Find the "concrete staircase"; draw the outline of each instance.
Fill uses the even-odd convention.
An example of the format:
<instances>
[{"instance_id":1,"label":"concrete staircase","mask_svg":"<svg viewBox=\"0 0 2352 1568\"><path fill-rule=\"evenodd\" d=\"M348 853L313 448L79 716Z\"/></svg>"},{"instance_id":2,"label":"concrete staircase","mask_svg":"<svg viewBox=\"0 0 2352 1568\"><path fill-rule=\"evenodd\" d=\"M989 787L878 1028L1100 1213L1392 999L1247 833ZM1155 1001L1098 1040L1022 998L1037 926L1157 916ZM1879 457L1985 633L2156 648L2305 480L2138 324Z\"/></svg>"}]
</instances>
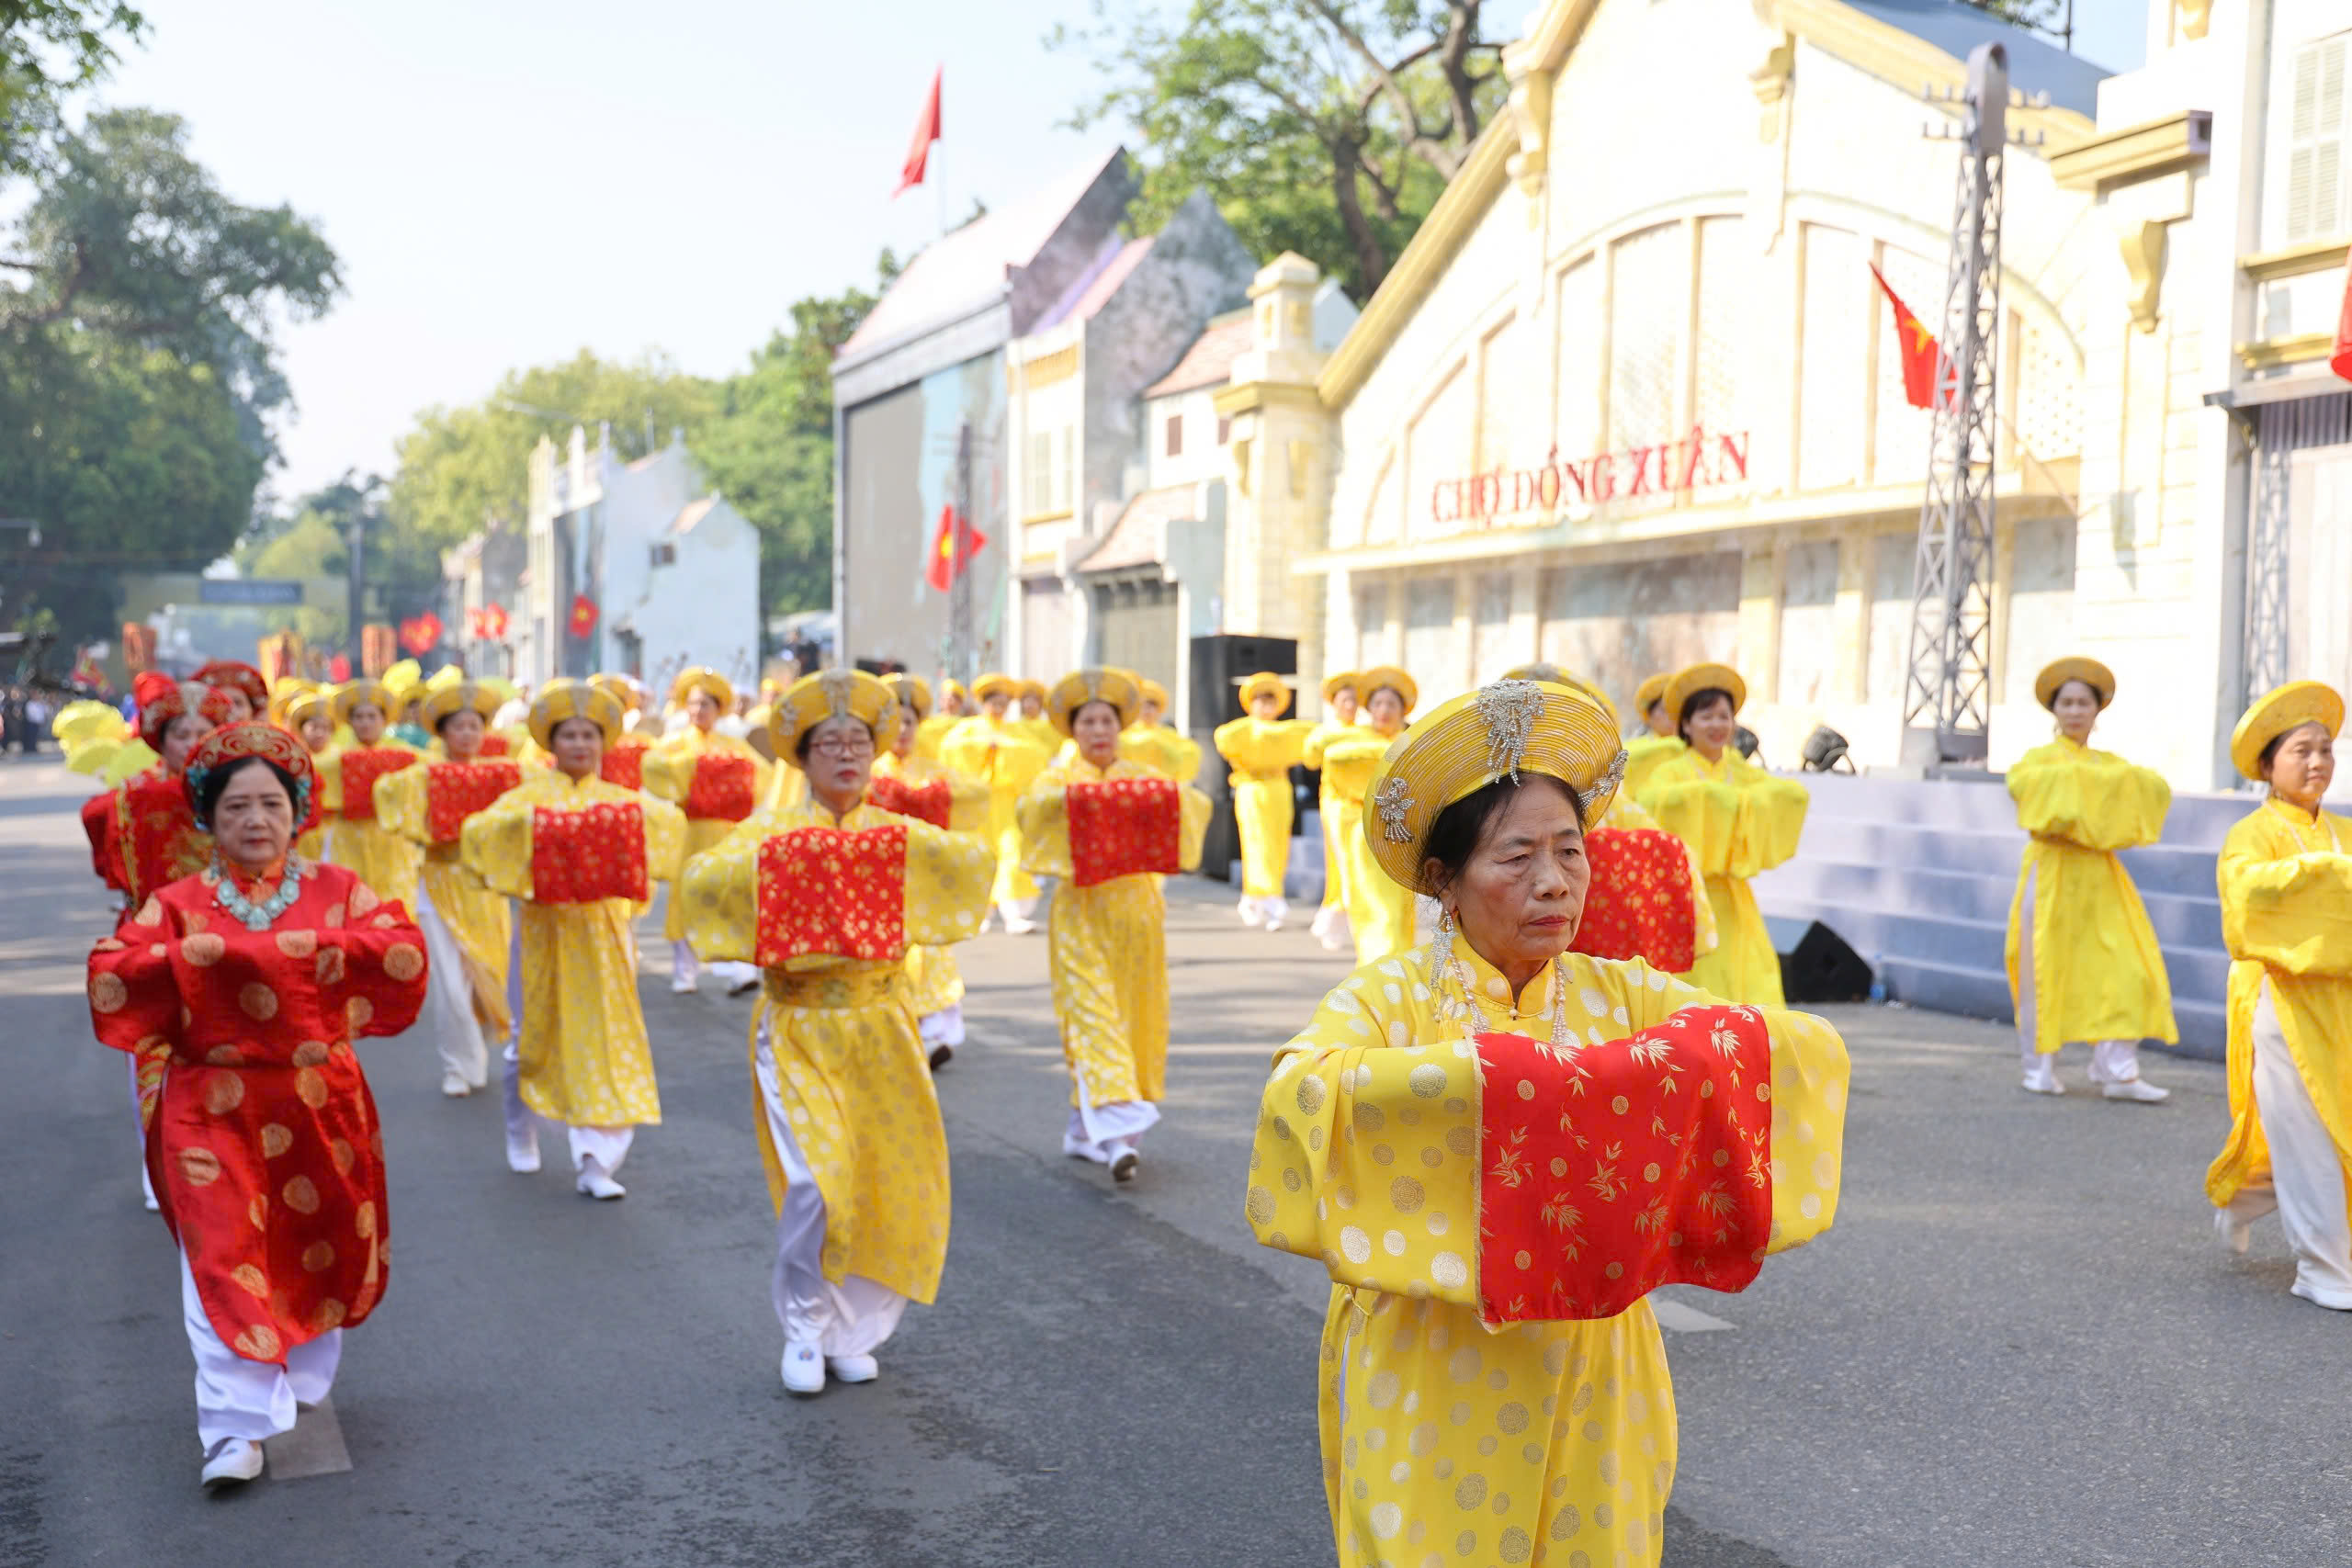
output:
<instances>
[{"instance_id":1,"label":"concrete staircase","mask_svg":"<svg viewBox=\"0 0 2352 1568\"><path fill-rule=\"evenodd\" d=\"M1752 884L1778 940L1790 923L1818 919L1849 943L1876 972L1889 998L1915 1006L2007 1021L2013 1016L2004 963L2007 923L2025 841L2002 784L1922 781L1838 774L1804 774L1813 802L1798 856ZM2184 1053L2219 1060L2224 1049L2227 957L2222 949L2215 874L2216 852L2228 829L2254 807L2250 795L2176 795L2163 842L2123 854L2165 954Z\"/></svg>"}]
</instances>

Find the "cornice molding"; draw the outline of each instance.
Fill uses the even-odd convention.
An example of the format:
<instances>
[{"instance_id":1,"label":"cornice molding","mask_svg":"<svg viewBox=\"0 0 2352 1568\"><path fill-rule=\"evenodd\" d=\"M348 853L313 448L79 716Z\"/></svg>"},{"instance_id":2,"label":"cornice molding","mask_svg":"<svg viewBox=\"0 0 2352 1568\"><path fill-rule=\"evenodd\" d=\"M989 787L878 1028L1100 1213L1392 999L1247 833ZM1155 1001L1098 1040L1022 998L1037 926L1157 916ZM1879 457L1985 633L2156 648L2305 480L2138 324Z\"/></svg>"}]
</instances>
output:
<instances>
[{"instance_id":1,"label":"cornice molding","mask_svg":"<svg viewBox=\"0 0 2352 1568\"><path fill-rule=\"evenodd\" d=\"M2251 281L2261 283L2344 266L2352 252L2352 238L2341 237L2241 256L2237 266Z\"/></svg>"},{"instance_id":2,"label":"cornice molding","mask_svg":"<svg viewBox=\"0 0 2352 1568\"><path fill-rule=\"evenodd\" d=\"M2211 114L2205 110L2188 110L2100 134L2048 158L2052 171L2061 187L2082 190L2139 178L2181 167L2210 153Z\"/></svg>"}]
</instances>

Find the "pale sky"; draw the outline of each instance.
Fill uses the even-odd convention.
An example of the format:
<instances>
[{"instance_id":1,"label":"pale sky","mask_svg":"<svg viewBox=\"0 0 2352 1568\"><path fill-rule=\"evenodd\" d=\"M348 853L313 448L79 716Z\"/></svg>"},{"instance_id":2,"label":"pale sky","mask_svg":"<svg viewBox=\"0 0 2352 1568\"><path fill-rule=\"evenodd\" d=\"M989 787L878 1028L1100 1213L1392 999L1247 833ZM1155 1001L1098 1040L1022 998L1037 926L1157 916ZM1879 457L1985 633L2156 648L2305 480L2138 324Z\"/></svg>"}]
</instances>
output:
<instances>
[{"instance_id":1,"label":"pale sky","mask_svg":"<svg viewBox=\"0 0 2352 1568\"><path fill-rule=\"evenodd\" d=\"M281 427L286 468L271 483L289 497L356 468L390 473L393 441L424 405L479 400L506 369L568 358L583 346L611 358L663 349L685 370L714 377L738 370L797 298L868 281L882 245L908 253L938 231L941 179L955 217L977 196L999 206L1120 140L1111 126L1082 135L1057 127L1099 79L1080 56L1046 51L1039 41L1056 21L1086 22L1086 0L672 0L659 6L609 0L140 0L153 31L100 93L104 101L175 111L190 121L192 152L239 201L288 204L319 223L343 260L346 294L326 317L284 333L284 359L300 410ZM2117 70L2141 62L2146 0L2078 0L2078 52ZM931 164L934 185L889 199L932 71L944 63L944 138Z\"/></svg>"}]
</instances>

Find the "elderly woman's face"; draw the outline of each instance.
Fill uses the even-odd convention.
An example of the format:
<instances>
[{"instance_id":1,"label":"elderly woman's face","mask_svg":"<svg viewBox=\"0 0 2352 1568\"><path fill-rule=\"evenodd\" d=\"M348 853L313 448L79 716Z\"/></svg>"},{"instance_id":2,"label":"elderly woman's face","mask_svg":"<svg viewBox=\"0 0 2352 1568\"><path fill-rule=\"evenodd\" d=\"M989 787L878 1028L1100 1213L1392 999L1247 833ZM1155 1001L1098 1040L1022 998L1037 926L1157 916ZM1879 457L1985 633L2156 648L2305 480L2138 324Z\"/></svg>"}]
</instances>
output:
<instances>
[{"instance_id":1,"label":"elderly woman's face","mask_svg":"<svg viewBox=\"0 0 2352 1568\"><path fill-rule=\"evenodd\" d=\"M281 781L269 766L254 762L239 769L230 779L213 810L212 824L216 842L223 857L244 871L262 872L286 854L294 832L292 803Z\"/></svg>"},{"instance_id":2,"label":"elderly woman's face","mask_svg":"<svg viewBox=\"0 0 2352 1568\"><path fill-rule=\"evenodd\" d=\"M1440 896L1472 948L1500 971L1538 964L1566 951L1577 931L1590 872L1577 815L1565 790L1539 778L1520 788L1488 821L1466 865Z\"/></svg>"},{"instance_id":3,"label":"elderly woman's face","mask_svg":"<svg viewBox=\"0 0 2352 1568\"><path fill-rule=\"evenodd\" d=\"M2063 683L2053 699L2052 711L2061 734L2079 744L2086 740L2094 728L2099 711L2098 695L2088 683L2078 680L2070 680Z\"/></svg>"},{"instance_id":4,"label":"elderly woman's face","mask_svg":"<svg viewBox=\"0 0 2352 1568\"><path fill-rule=\"evenodd\" d=\"M1116 760L1118 737L1121 729L1117 711L1108 702L1094 701L1083 705L1072 718L1073 738L1083 759L1097 767L1107 767Z\"/></svg>"},{"instance_id":5,"label":"elderly woman's face","mask_svg":"<svg viewBox=\"0 0 2352 1568\"><path fill-rule=\"evenodd\" d=\"M220 694L225 703L228 716L224 722L234 723L250 721L254 716L250 699L241 686L222 685L212 689Z\"/></svg>"},{"instance_id":6,"label":"elderly woman's face","mask_svg":"<svg viewBox=\"0 0 2352 1568\"><path fill-rule=\"evenodd\" d=\"M551 750L560 772L573 779L583 779L600 773L605 734L594 720L579 717L568 717L556 724L550 734Z\"/></svg>"},{"instance_id":7,"label":"elderly woman's face","mask_svg":"<svg viewBox=\"0 0 2352 1568\"><path fill-rule=\"evenodd\" d=\"M867 789L875 759L874 733L864 721L853 716L843 715L826 718L809 732L803 760L811 793L839 815L853 807Z\"/></svg>"},{"instance_id":8,"label":"elderly woman's face","mask_svg":"<svg viewBox=\"0 0 2352 1568\"><path fill-rule=\"evenodd\" d=\"M2272 793L2304 811L2316 811L2334 774L2334 742L2324 725L2308 723L2288 733L2276 750L2267 774Z\"/></svg>"}]
</instances>

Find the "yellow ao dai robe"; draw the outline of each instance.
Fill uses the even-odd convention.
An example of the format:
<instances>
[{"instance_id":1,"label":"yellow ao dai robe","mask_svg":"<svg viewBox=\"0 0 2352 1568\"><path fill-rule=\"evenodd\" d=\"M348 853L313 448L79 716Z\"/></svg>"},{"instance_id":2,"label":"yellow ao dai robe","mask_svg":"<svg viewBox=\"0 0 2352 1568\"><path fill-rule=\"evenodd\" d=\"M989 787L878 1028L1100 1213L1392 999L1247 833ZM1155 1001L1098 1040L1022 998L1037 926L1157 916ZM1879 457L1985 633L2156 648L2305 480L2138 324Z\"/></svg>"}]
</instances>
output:
<instances>
[{"instance_id":1,"label":"yellow ao dai robe","mask_svg":"<svg viewBox=\"0 0 2352 1568\"><path fill-rule=\"evenodd\" d=\"M1030 871L1062 878L1048 916L1051 986L1067 1064L1073 1077L1071 1106L1136 1101L1156 1102L1163 1097L1169 1030L1169 981L1165 946L1165 897L1156 875L1128 874L1080 888L1072 882L1066 790L1074 784L1149 775L1149 771L1121 758L1102 770L1080 758L1040 776L1019 804ZM1203 793L1182 784L1179 862L1183 870L1197 866L1213 806Z\"/></svg>"},{"instance_id":2,"label":"yellow ao dai robe","mask_svg":"<svg viewBox=\"0 0 2352 1568\"><path fill-rule=\"evenodd\" d=\"M940 760L949 770L984 784L989 792L989 836L997 850L993 901L1001 906L1035 898L1039 889L1023 864L1023 839L1017 807L1025 789L1047 768L1054 748L1041 743L1023 720L994 720L984 714L961 720L941 741Z\"/></svg>"},{"instance_id":3,"label":"yellow ao dai robe","mask_svg":"<svg viewBox=\"0 0 2352 1568\"><path fill-rule=\"evenodd\" d=\"M755 808L782 804L772 796L782 782L774 777L776 768L744 741L714 729L707 732L690 725L650 745L641 762L641 777L645 793L684 807L689 797L696 760L707 754L729 754L747 759L753 764L753 800ZM687 816L682 865L730 835L739 820ZM674 942L685 937L684 912L674 896L664 911L664 939Z\"/></svg>"},{"instance_id":4,"label":"yellow ao dai robe","mask_svg":"<svg viewBox=\"0 0 2352 1568\"><path fill-rule=\"evenodd\" d=\"M346 757L361 751L388 750L415 757L414 749L389 740L375 747L363 747L355 742L312 757L319 792L324 859L350 869L382 899L410 907L414 903L421 855L415 844L385 824L380 814L358 820L345 817L344 763ZM394 774L379 775L378 787Z\"/></svg>"},{"instance_id":5,"label":"yellow ao dai robe","mask_svg":"<svg viewBox=\"0 0 2352 1568\"><path fill-rule=\"evenodd\" d=\"M1645 732L1625 742L1627 763L1621 792L1628 795L1636 795L1645 788L1651 776L1658 767L1680 755L1688 747L1675 736L1659 736Z\"/></svg>"},{"instance_id":6,"label":"yellow ao dai robe","mask_svg":"<svg viewBox=\"0 0 2352 1568\"><path fill-rule=\"evenodd\" d=\"M1728 749L1712 764L1694 750L1689 748L1656 767L1636 802L1693 850L1704 878L1719 939L1713 951L1701 954L1687 976L1694 986L1736 1003L1778 1007L1784 1001L1777 953L1747 880L1792 858L1796 851L1811 797L1802 785L1758 769Z\"/></svg>"},{"instance_id":7,"label":"yellow ao dai robe","mask_svg":"<svg viewBox=\"0 0 2352 1568\"><path fill-rule=\"evenodd\" d=\"M1197 740L1167 725L1136 723L1120 733L1117 754L1122 758L1138 763L1179 784L1192 786L1199 776L1203 752Z\"/></svg>"},{"instance_id":8,"label":"yellow ao dai robe","mask_svg":"<svg viewBox=\"0 0 2352 1568\"><path fill-rule=\"evenodd\" d=\"M2255 1018L2266 989L2296 1067L2352 1185L2352 818L2323 811L2314 818L2273 797L2233 828L2225 839L2217 867L2225 945L2233 958L2227 990L2227 1064L2233 1126L2206 1179L2212 1203L2224 1205L2241 1188L2268 1181L2271 1163L2254 1098Z\"/></svg>"},{"instance_id":9,"label":"yellow ao dai robe","mask_svg":"<svg viewBox=\"0 0 2352 1568\"><path fill-rule=\"evenodd\" d=\"M467 821L461 842L463 865L497 895L524 901L519 919L522 1021L518 1043L521 1098L532 1111L567 1125L605 1127L659 1123L661 1117L656 1078L637 986L634 922L643 906L625 897L553 905L534 902L532 835L536 811L575 811L605 804L634 804L642 813L648 882L676 879L687 826L676 806L594 777L581 781L550 768L526 772L523 784Z\"/></svg>"},{"instance_id":10,"label":"yellow ao dai robe","mask_svg":"<svg viewBox=\"0 0 2352 1568\"><path fill-rule=\"evenodd\" d=\"M944 779L950 789L949 830L968 836L987 849L990 858L992 881L995 849L987 838L989 795L986 787L918 754L903 758L887 752L876 760L874 776L897 778L919 787ZM914 988L913 1008L920 1020L958 1006L966 991L959 965L951 947L910 942L906 963Z\"/></svg>"},{"instance_id":11,"label":"yellow ao dai robe","mask_svg":"<svg viewBox=\"0 0 2352 1568\"><path fill-rule=\"evenodd\" d=\"M1361 798L1350 804L1334 787L1331 780L1324 775L1318 784L1318 810L1324 839L1325 885L1322 908L1346 909L1345 878L1347 864L1341 847L1352 832L1361 832ZM1306 735L1302 750L1302 765L1319 773L1325 772L1328 749L1334 742L1350 737L1364 728L1360 721L1349 724L1331 718L1315 726Z\"/></svg>"},{"instance_id":12,"label":"yellow ao dai robe","mask_svg":"<svg viewBox=\"0 0 2352 1568\"><path fill-rule=\"evenodd\" d=\"M2116 852L2158 840L2169 804L2169 786L2154 772L2062 737L2026 753L2008 772L2006 781L2029 839L2009 919L2005 957L2014 1003L2022 998L2019 956L2029 930L2031 937L2033 1027L2037 1052L2053 1054L2066 1042L2178 1040L2164 957L2142 900Z\"/></svg>"},{"instance_id":13,"label":"yellow ao dai robe","mask_svg":"<svg viewBox=\"0 0 2352 1568\"><path fill-rule=\"evenodd\" d=\"M1438 998L1459 984L1437 973L1425 946L1358 970L1327 997L1310 1024L1276 1055L1251 1152L1247 1216L1261 1244L1324 1262L1333 1281L1320 1355L1319 1422L1324 1476L1341 1568L1453 1562L1657 1565L1677 1454L1677 1417L1663 1346L1646 1299L1610 1319L1514 1323L1491 1333L1483 1323L1474 1270L1479 1220L1480 1076L1464 1022L1441 1021ZM1771 1252L1795 1247L1830 1227L1838 1198L1849 1065L1842 1041L1823 1021L1801 1013L1765 1012L1771 1045ZM1552 986L1565 977L1568 1030L1578 1043L1600 1044L1660 1024L1679 1010L1718 1000L1643 964L1565 955L1514 998L1499 974L1462 942L1454 949L1481 999L1477 1027L1550 1038Z\"/></svg>"},{"instance_id":14,"label":"yellow ao dai robe","mask_svg":"<svg viewBox=\"0 0 2352 1568\"><path fill-rule=\"evenodd\" d=\"M1253 898L1280 897L1283 892L1294 811L1289 769L1302 761L1306 736L1314 726L1300 720L1267 720L1247 716L1218 727L1213 735L1217 750L1231 767L1230 780L1243 868L1245 896Z\"/></svg>"},{"instance_id":15,"label":"yellow ao dai robe","mask_svg":"<svg viewBox=\"0 0 2352 1568\"><path fill-rule=\"evenodd\" d=\"M1349 922L1361 965L1402 954L1416 945L1416 895L1389 877L1374 857L1367 833L1380 830L1378 823L1365 824L1366 795L1381 761L1396 738L1383 737L1368 727L1326 743L1322 765L1322 788L1336 802L1335 812L1342 825L1336 849L1343 865L1340 875Z\"/></svg>"},{"instance_id":16,"label":"yellow ao dai robe","mask_svg":"<svg viewBox=\"0 0 2352 1568\"><path fill-rule=\"evenodd\" d=\"M423 761L381 779L375 789L379 821L416 846L422 859L418 886L459 949L469 1005L488 1041L503 1042L512 1027L507 1003L507 969L511 948L512 906L506 897L491 890L462 863L462 840L433 843L429 820L430 766Z\"/></svg>"},{"instance_id":17,"label":"yellow ao dai robe","mask_svg":"<svg viewBox=\"0 0 2352 1568\"><path fill-rule=\"evenodd\" d=\"M826 1221L820 1270L833 1284L858 1275L919 1303L934 1301L950 1229L949 1164L944 1134L904 963L811 954L769 970L752 1031L755 1078L758 1032L767 1028L779 1094L797 1147L824 1200ZM680 885L691 944L705 961L757 961L759 847L775 834L812 826L854 832L896 825L907 831L901 915L906 941L939 950L977 934L989 905L993 866L989 848L974 835L946 831L862 804L840 818L811 800L783 810L757 814L689 867ZM781 1213L787 1179L763 1113L754 1117L772 1199Z\"/></svg>"}]
</instances>

